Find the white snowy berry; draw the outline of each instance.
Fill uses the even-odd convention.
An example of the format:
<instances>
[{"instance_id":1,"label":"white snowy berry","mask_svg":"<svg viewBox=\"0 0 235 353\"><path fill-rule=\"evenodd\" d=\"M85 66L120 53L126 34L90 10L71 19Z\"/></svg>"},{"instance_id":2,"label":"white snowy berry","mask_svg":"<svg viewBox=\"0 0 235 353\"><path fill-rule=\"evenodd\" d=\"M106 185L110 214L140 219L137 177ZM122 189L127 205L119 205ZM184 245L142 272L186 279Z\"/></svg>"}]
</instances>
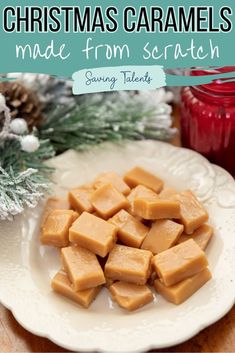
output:
<instances>
[{"instance_id":1,"label":"white snowy berry","mask_svg":"<svg viewBox=\"0 0 235 353\"><path fill-rule=\"evenodd\" d=\"M3 94L0 93L0 112L3 112L5 110L6 106L6 100Z\"/></svg>"},{"instance_id":2,"label":"white snowy berry","mask_svg":"<svg viewBox=\"0 0 235 353\"><path fill-rule=\"evenodd\" d=\"M21 140L21 147L23 151L30 153L34 152L38 149L40 145L39 140L36 136L32 135L25 135L27 136L23 136Z\"/></svg>"},{"instance_id":3,"label":"white snowy berry","mask_svg":"<svg viewBox=\"0 0 235 353\"><path fill-rule=\"evenodd\" d=\"M28 131L28 129L27 124L25 120L20 118L15 118L17 119L12 120L10 124L10 128L12 132L18 135L22 135Z\"/></svg>"}]
</instances>

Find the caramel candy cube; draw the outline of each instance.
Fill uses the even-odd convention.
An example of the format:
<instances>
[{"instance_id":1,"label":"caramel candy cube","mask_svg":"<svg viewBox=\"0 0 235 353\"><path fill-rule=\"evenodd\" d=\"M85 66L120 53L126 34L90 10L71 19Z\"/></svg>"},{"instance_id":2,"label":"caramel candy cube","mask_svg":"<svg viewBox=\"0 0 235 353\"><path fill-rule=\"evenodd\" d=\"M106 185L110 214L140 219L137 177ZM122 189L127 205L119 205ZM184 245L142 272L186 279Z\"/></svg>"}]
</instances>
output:
<instances>
[{"instance_id":1,"label":"caramel candy cube","mask_svg":"<svg viewBox=\"0 0 235 353\"><path fill-rule=\"evenodd\" d=\"M68 194L68 199L70 204L72 208L81 212L85 211L89 212L93 212L94 209L90 201L91 196L94 191L93 187L89 184L87 184L80 187L70 190Z\"/></svg>"},{"instance_id":2,"label":"caramel candy cube","mask_svg":"<svg viewBox=\"0 0 235 353\"><path fill-rule=\"evenodd\" d=\"M95 299L101 288L100 286L98 287L91 288L81 291L76 291L72 288L72 284L69 280L68 275L63 271L59 271L54 277L52 280L51 285L53 290L58 293L72 300L86 308L88 308L94 299Z\"/></svg>"},{"instance_id":3,"label":"caramel candy cube","mask_svg":"<svg viewBox=\"0 0 235 353\"><path fill-rule=\"evenodd\" d=\"M114 301L118 303L119 306L130 311L132 311L144 306L145 305L153 301L153 295L150 289L145 285L138 285L131 283L124 282L118 281L110 286L109 289L110 292Z\"/></svg>"},{"instance_id":4,"label":"caramel candy cube","mask_svg":"<svg viewBox=\"0 0 235 353\"><path fill-rule=\"evenodd\" d=\"M189 235L188 235L184 233L181 235L177 242L179 244L190 239L191 238L197 243L202 250L205 250L208 244L212 237L213 233L213 228L207 224L204 224L198 228L193 234Z\"/></svg>"},{"instance_id":5,"label":"caramel candy cube","mask_svg":"<svg viewBox=\"0 0 235 353\"><path fill-rule=\"evenodd\" d=\"M131 192L128 196L127 198L132 205L136 199L146 199L154 201L159 199L158 194L150 189L142 185L138 185L138 186L131 190Z\"/></svg>"},{"instance_id":6,"label":"caramel candy cube","mask_svg":"<svg viewBox=\"0 0 235 353\"><path fill-rule=\"evenodd\" d=\"M125 182L132 188L133 188L140 184L145 186L151 189L157 193L158 193L162 190L163 186L163 182L161 179L147 171L138 166L136 167L135 167L125 174L124 179Z\"/></svg>"},{"instance_id":7,"label":"caramel candy cube","mask_svg":"<svg viewBox=\"0 0 235 353\"><path fill-rule=\"evenodd\" d=\"M129 213L130 213L135 216L136 216L134 212L134 200L137 198L149 198L155 200L157 199L157 194L150 189L142 185L138 185L138 186L131 190L130 194L127 197L128 202L129 200L130 205L128 209Z\"/></svg>"},{"instance_id":8,"label":"caramel candy cube","mask_svg":"<svg viewBox=\"0 0 235 353\"><path fill-rule=\"evenodd\" d=\"M65 200L61 198L53 197L51 197L47 199L47 200L42 217L41 224L43 225L46 220L46 219L51 212L52 211L58 209L69 210L70 206L67 200Z\"/></svg>"},{"instance_id":9,"label":"caramel candy cube","mask_svg":"<svg viewBox=\"0 0 235 353\"><path fill-rule=\"evenodd\" d=\"M107 261L105 267L105 276L111 279L115 280L119 280L134 283L140 285L145 284L150 274L151 270L151 265L152 253L146 250L138 249L116 244L112 251L110 253Z\"/></svg>"},{"instance_id":10,"label":"caramel candy cube","mask_svg":"<svg viewBox=\"0 0 235 353\"><path fill-rule=\"evenodd\" d=\"M105 184L110 184L117 190L121 193L125 195L128 195L130 192L130 188L124 181L120 176L113 172L106 172L108 173L103 173L99 175L96 179L94 183L94 188L96 188L96 189L104 185Z\"/></svg>"},{"instance_id":11,"label":"caramel candy cube","mask_svg":"<svg viewBox=\"0 0 235 353\"><path fill-rule=\"evenodd\" d=\"M159 276L162 283L166 286L170 286L175 284L201 271L208 266L208 262L204 252L196 243L194 240L190 239L190 240L184 242L160 253L154 256L153 261L153 266Z\"/></svg>"},{"instance_id":12,"label":"caramel candy cube","mask_svg":"<svg viewBox=\"0 0 235 353\"><path fill-rule=\"evenodd\" d=\"M104 257L110 252L114 245L116 241L117 228L113 225L102 219L86 212L83 212L81 216L75 221L69 231L69 238L70 242L77 244L89 250L102 257Z\"/></svg>"},{"instance_id":13,"label":"caramel candy cube","mask_svg":"<svg viewBox=\"0 0 235 353\"><path fill-rule=\"evenodd\" d=\"M118 229L118 239L124 244L128 246L133 247L139 248L141 245L143 241L149 230L149 228L147 227L138 220L134 218L134 217L124 210L121 210L114 216L110 219L109 218L109 222L116 226Z\"/></svg>"},{"instance_id":14,"label":"caramel candy cube","mask_svg":"<svg viewBox=\"0 0 235 353\"><path fill-rule=\"evenodd\" d=\"M42 244L46 245L50 245L58 247L64 247L68 245L69 241L69 229L74 221L76 215L74 211L70 210L55 210L50 212L41 230L40 240Z\"/></svg>"},{"instance_id":15,"label":"caramel candy cube","mask_svg":"<svg viewBox=\"0 0 235 353\"><path fill-rule=\"evenodd\" d=\"M208 214L204 207L190 190L186 190L176 195L174 198L180 202L181 213L180 220L184 226L184 230L186 234L191 234L205 222L208 220Z\"/></svg>"},{"instance_id":16,"label":"caramel candy cube","mask_svg":"<svg viewBox=\"0 0 235 353\"><path fill-rule=\"evenodd\" d=\"M175 218L175 219L180 218L180 204L178 201L172 200L163 200L161 199L157 196L156 198L150 197L138 197L134 199L133 206L134 213L138 215L138 216L148 220Z\"/></svg>"},{"instance_id":17,"label":"caramel candy cube","mask_svg":"<svg viewBox=\"0 0 235 353\"><path fill-rule=\"evenodd\" d=\"M112 216L121 209L123 208L127 208L129 205L129 203L125 197L110 184L105 184L99 188L92 194L91 199L92 204L97 212L101 215L102 218L107 219Z\"/></svg>"},{"instance_id":18,"label":"caramel candy cube","mask_svg":"<svg viewBox=\"0 0 235 353\"><path fill-rule=\"evenodd\" d=\"M170 220L158 220L152 224L152 226L149 232L143 242L141 248L146 250L150 250L153 254L157 254L168 249L174 245L176 244L176 243L183 231L183 227L182 225Z\"/></svg>"},{"instance_id":19,"label":"caramel candy cube","mask_svg":"<svg viewBox=\"0 0 235 353\"><path fill-rule=\"evenodd\" d=\"M96 287L100 285L105 283L105 278L101 267L95 254L86 249L79 246L69 246L71 247L62 248L61 253L63 266L68 275L69 278L72 283L72 288L76 291L82 291L86 289Z\"/></svg>"},{"instance_id":20,"label":"caramel candy cube","mask_svg":"<svg viewBox=\"0 0 235 353\"><path fill-rule=\"evenodd\" d=\"M211 279L211 274L208 268L205 268L205 269L201 271L193 276L183 280L183 281L179 282L176 284L169 287L167 287L158 279L157 278L154 282L154 286L157 292L162 295L165 299L175 304L180 304L186 300L191 296L205 284L205 283Z\"/></svg>"}]
</instances>

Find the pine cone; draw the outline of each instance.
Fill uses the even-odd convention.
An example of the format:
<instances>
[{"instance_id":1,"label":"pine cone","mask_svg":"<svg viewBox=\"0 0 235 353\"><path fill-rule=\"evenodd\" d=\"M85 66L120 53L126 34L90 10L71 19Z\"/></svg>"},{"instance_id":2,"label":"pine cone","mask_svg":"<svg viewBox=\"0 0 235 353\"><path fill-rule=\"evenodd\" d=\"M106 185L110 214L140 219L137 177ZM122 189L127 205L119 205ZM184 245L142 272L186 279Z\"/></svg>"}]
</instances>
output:
<instances>
[{"instance_id":1,"label":"pine cone","mask_svg":"<svg viewBox=\"0 0 235 353\"><path fill-rule=\"evenodd\" d=\"M4 95L6 99L6 103L9 108L11 112L12 119L17 118L21 118L25 119L27 123L30 131L34 126L37 127L41 124L43 117L42 110L42 106L36 94L26 88L25 86L18 82L14 81L15 82L0 82L0 92ZM0 127L3 123L3 116L0 116Z\"/></svg>"}]
</instances>

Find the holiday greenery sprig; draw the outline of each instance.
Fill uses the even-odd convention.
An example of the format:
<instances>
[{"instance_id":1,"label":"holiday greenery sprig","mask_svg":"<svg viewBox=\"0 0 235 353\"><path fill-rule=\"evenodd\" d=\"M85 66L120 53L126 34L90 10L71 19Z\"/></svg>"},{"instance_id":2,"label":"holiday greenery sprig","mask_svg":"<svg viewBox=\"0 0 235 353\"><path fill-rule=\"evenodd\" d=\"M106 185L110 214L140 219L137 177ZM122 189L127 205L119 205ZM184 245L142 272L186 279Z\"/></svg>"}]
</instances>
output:
<instances>
[{"instance_id":1,"label":"holiday greenery sprig","mask_svg":"<svg viewBox=\"0 0 235 353\"><path fill-rule=\"evenodd\" d=\"M13 216L23 212L25 206L31 207L35 207L39 199L43 197L44 193L48 188L48 181L45 181L41 174L35 169L29 168L24 171L20 172L16 172L11 166L9 172L0 166L0 220L11 220Z\"/></svg>"},{"instance_id":2,"label":"holiday greenery sprig","mask_svg":"<svg viewBox=\"0 0 235 353\"><path fill-rule=\"evenodd\" d=\"M0 93L0 112L4 114L4 122L2 130L0 133L0 220L10 219L24 210L25 206L31 207L35 207L37 203L43 196L49 187L49 181L48 177L51 170L42 162L54 155L54 151L51 145L48 141L41 141L33 134L28 134L26 122L22 119L16 119L12 121L9 109L6 105L4 97Z\"/></svg>"},{"instance_id":3,"label":"holiday greenery sprig","mask_svg":"<svg viewBox=\"0 0 235 353\"><path fill-rule=\"evenodd\" d=\"M60 153L71 148L78 150L82 150L90 146L98 144L105 141L118 142L128 140L150 139L167 140L171 138L175 132L175 129L170 128L171 124L171 107L164 102L164 100L158 101L162 92L157 90L154 98L154 93L144 92L137 94L133 92L121 92L109 94L98 94L83 96L80 100L79 104L73 104L66 106L57 106L48 112L47 119L39 130L40 138L49 138L57 153ZM169 93L164 99L169 99L171 94ZM148 101L151 96L151 102Z\"/></svg>"}]
</instances>

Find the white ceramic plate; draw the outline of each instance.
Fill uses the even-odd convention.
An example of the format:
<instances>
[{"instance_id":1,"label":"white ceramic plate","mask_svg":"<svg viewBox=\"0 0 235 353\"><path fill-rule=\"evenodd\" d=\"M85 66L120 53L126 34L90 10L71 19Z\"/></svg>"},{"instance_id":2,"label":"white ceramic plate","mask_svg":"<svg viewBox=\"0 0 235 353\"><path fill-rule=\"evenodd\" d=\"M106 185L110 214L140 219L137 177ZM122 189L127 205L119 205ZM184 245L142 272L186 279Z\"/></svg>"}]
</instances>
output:
<instances>
[{"instance_id":1,"label":"white ceramic plate","mask_svg":"<svg viewBox=\"0 0 235 353\"><path fill-rule=\"evenodd\" d=\"M212 165L197 153L160 142L143 141L128 144L124 147L107 144L81 154L69 151L55 158L51 162L57 169L55 176L57 193L65 194L67 189L85 182L89 182L97 174L104 171L115 171L122 173L135 165L140 165L163 178L168 185L180 190L187 188L192 188L209 210L210 222L215 228L215 235L207 250L211 270L214 278L182 305L176 306L157 296L154 302L133 313L127 313L112 303L105 288L88 310L87 310L52 292L50 288L50 280L60 266L59 253L56 249L41 246L38 239L40 215L42 210L42 205L36 209L27 211L23 216L16 217L14 222L2 222L0 226L1 230L0 263L0 301L13 312L16 319L27 329L35 334L49 338L54 342L68 349L77 351L130 352L138 352L153 348L161 348L177 344L188 339L226 314L234 303L235 285L235 184L232 177L222 169Z\"/></svg>"}]
</instances>

